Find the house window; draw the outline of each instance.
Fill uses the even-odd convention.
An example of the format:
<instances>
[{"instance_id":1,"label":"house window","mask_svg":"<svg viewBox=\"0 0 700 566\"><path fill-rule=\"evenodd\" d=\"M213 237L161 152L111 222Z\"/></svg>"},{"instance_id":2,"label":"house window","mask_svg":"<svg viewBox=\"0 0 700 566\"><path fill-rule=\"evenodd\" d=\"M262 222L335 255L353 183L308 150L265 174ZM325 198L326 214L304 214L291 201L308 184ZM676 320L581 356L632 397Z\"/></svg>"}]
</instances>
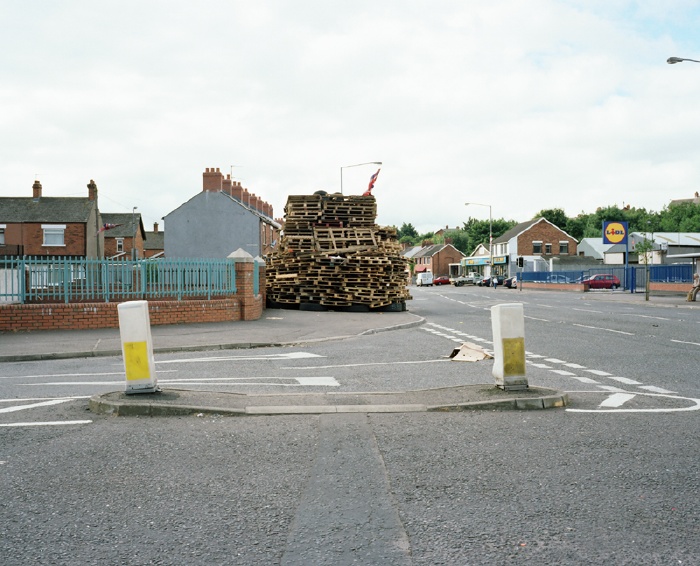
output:
<instances>
[{"instance_id":1,"label":"house window","mask_svg":"<svg viewBox=\"0 0 700 566\"><path fill-rule=\"evenodd\" d=\"M545 244L545 252L546 254L551 255L552 253L552 244L548 243L549 244Z\"/></svg>"},{"instance_id":2,"label":"house window","mask_svg":"<svg viewBox=\"0 0 700 566\"><path fill-rule=\"evenodd\" d=\"M533 241L532 243L533 249L532 253L535 254L541 254L542 252L542 242L540 241Z\"/></svg>"},{"instance_id":3,"label":"house window","mask_svg":"<svg viewBox=\"0 0 700 566\"><path fill-rule=\"evenodd\" d=\"M122 238L117 238L116 241L116 252L120 253L124 251L124 239Z\"/></svg>"},{"instance_id":4,"label":"house window","mask_svg":"<svg viewBox=\"0 0 700 566\"><path fill-rule=\"evenodd\" d=\"M43 246L65 246L64 236L66 225L42 225L43 235Z\"/></svg>"},{"instance_id":5,"label":"house window","mask_svg":"<svg viewBox=\"0 0 700 566\"><path fill-rule=\"evenodd\" d=\"M560 254L568 254L569 252L568 242L566 241L561 241L560 240L559 245Z\"/></svg>"},{"instance_id":6,"label":"house window","mask_svg":"<svg viewBox=\"0 0 700 566\"><path fill-rule=\"evenodd\" d=\"M6 225L0 225L0 246L5 245L5 231Z\"/></svg>"}]
</instances>

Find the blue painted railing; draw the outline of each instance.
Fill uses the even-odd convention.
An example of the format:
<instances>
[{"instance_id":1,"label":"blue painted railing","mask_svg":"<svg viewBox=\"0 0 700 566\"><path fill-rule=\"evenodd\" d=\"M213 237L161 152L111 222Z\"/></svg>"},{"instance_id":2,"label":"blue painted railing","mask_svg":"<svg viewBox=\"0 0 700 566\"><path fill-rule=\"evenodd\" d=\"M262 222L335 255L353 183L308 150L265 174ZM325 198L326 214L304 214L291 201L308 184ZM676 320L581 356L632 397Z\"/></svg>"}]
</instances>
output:
<instances>
[{"instance_id":1,"label":"blue painted railing","mask_svg":"<svg viewBox=\"0 0 700 566\"><path fill-rule=\"evenodd\" d=\"M107 259L26 257L0 259L0 303L69 302L104 302L143 299L159 299L212 298L236 294L235 263L229 260L201 259L112 260Z\"/></svg>"}]
</instances>

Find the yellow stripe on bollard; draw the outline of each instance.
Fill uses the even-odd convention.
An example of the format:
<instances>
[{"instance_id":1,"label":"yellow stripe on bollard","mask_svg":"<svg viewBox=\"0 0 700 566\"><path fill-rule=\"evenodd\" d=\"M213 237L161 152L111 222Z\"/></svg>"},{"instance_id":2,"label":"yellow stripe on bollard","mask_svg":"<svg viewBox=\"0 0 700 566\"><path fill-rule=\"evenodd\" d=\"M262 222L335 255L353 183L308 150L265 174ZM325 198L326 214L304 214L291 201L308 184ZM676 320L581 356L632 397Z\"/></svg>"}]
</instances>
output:
<instances>
[{"instance_id":1,"label":"yellow stripe on bollard","mask_svg":"<svg viewBox=\"0 0 700 566\"><path fill-rule=\"evenodd\" d=\"M515 376L524 376L526 371L525 366L525 346L523 337L516 338L502 338L503 352L503 371L504 377Z\"/></svg>"},{"instance_id":2,"label":"yellow stripe on bollard","mask_svg":"<svg viewBox=\"0 0 700 566\"><path fill-rule=\"evenodd\" d=\"M123 347L124 361L127 381L147 379L151 378L149 366L149 359L147 342L127 342L123 343Z\"/></svg>"}]
</instances>

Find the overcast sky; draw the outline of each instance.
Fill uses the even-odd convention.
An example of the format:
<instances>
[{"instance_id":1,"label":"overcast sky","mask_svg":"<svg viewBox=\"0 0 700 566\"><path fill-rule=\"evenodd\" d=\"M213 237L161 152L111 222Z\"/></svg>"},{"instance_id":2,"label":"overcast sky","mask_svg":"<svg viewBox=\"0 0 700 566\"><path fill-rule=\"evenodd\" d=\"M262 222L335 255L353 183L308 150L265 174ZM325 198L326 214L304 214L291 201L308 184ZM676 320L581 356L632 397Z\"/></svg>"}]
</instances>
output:
<instances>
[{"instance_id":1,"label":"overcast sky","mask_svg":"<svg viewBox=\"0 0 700 566\"><path fill-rule=\"evenodd\" d=\"M375 187L380 225L411 223L421 232L462 225L469 216L487 220L488 207L463 205L468 201L491 205L493 217L525 221L544 208L562 208L571 216L616 203L659 211L673 198L689 198L700 189L700 63L666 64L669 55L700 59L700 3L696 0L490 0L266 0L184 1L4 0L0 5L0 196L30 196L34 178L41 180L44 196L86 196L89 179L97 181L101 212L129 212L137 205L147 228L201 191L203 169L216 166L272 205L280 218L288 195L340 191L341 167L375 161L384 162ZM377 166L365 165L342 169L343 193L362 194Z\"/></svg>"}]
</instances>

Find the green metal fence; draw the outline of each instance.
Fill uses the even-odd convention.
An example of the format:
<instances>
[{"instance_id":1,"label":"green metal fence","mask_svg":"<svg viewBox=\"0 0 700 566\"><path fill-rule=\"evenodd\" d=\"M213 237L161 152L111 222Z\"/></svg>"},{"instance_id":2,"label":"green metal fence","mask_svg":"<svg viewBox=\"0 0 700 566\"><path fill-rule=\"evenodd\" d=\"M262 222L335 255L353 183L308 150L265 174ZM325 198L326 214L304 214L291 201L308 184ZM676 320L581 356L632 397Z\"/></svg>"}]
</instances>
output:
<instances>
[{"instance_id":1,"label":"green metal fence","mask_svg":"<svg viewBox=\"0 0 700 566\"><path fill-rule=\"evenodd\" d=\"M235 264L232 260L200 259L113 260L109 259L26 257L0 259L0 303L87 302L103 302L145 299L173 299L198 298L209 299L236 294Z\"/></svg>"}]
</instances>

